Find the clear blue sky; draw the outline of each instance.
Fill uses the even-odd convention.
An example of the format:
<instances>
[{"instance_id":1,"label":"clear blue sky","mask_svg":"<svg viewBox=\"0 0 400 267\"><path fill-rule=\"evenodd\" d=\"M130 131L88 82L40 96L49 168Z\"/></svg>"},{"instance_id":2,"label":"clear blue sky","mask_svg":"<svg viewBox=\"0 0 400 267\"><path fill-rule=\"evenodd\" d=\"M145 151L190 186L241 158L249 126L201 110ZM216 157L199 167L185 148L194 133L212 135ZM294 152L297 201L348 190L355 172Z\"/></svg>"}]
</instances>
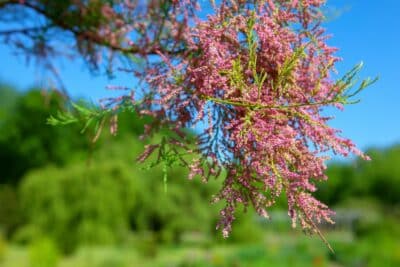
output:
<instances>
[{"instance_id":1,"label":"clear blue sky","mask_svg":"<svg viewBox=\"0 0 400 267\"><path fill-rule=\"evenodd\" d=\"M343 57L343 62L336 66L341 74L360 61L364 61L364 69L361 74L362 77L379 75L380 79L376 84L367 89L360 95L361 103L347 107L344 112L333 112L336 117L330 124L334 127L343 130L343 136L349 137L362 149L372 146L387 146L400 142L400 91L399 87L400 71L400 1L396 0L367 1L363 0L328 0L327 11L330 21L325 24L328 33L334 34L328 43L339 48L338 56ZM121 75L111 81L101 76L91 76L83 64L78 62L72 63L65 62L61 68L61 76L65 85L72 96L79 96L88 97L94 100L111 94L104 89L106 85L111 84L133 86L134 80L130 77ZM22 58L18 58L12 55L12 51L4 45L0 45L0 81L5 81L23 89L40 82L43 77L32 65L28 67Z\"/></svg>"}]
</instances>

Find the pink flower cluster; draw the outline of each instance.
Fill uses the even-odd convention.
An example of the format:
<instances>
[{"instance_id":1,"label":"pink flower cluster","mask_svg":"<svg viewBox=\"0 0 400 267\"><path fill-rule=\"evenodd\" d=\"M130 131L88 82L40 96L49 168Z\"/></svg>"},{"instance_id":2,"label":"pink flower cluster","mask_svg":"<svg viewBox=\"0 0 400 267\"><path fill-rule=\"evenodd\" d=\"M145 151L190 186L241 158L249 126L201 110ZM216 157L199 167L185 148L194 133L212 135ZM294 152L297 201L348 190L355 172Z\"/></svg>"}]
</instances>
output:
<instances>
[{"instance_id":1,"label":"pink flower cluster","mask_svg":"<svg viewBox=\"0 0 400 267\"><path fill-rule=\"evenodd\" d=\"M329 105L341 107L338 96L343 88L329 76L338 60L334 55L336 49L325 44L327 37L320 25L322 16L318 8L325 2L316 0L288 1L281 0L257 1L253 4L238 0L234 1L223 1L206 20L197 19L195 25L188 28L184 36L188 52L175 58L160 52L163 63L155 66L147 73L149 88L160 96L157 102L157 113L167 117L178 127L191 127L201 121L204 130L198 134L197 145L201 157L189 165L192 171L190 177L200 175L206 180L223 169L226 174L224 185L215 200L225 200L226 206L221 212L220 226L225 237L230 232L235 210L239 204L252 205L261 216L268 217L267 208L271 206L281 194L285 194L288 201L288 212L294 227L298 221L303 229L317 231L317 224L323 221L331 222L332 211L310 194L316 190L314 181L327 179L324 173L325 169L326 152L330 151L346 156L351 152L366 158L350 140L340 137L338 131L326 125L329 118L321 116L322 109Z\"/></svg>"}]
</instances>

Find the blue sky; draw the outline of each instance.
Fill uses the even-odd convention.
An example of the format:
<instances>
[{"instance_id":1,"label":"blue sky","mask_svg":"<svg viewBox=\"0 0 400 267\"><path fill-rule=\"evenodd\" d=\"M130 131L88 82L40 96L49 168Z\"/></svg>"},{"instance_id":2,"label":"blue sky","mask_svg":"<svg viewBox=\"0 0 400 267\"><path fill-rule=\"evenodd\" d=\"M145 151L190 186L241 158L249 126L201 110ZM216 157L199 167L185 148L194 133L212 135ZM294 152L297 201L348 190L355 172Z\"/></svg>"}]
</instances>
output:
<instances>
[{"instance_id":1,"label":"blue sky","mask_svg":"<svg viewBox=\"0 0 400 267\"><path fill-rule=\"evenodd\" d=\"M324 26L333 37L328 41L332 45L340 49L337 55L344 59L337 67L341 75L361 61L365 62L360 78L379 75L379 81L359 95L362 101L358 104L349 106L342 112L332 112L337 117L329 124L343 131L343 135L352 139L362 149L373 146L388 146L393 144L400 143L400 91L399 87L400 71L400 22L399 17L400 1L394 0L369 1L361 0L328 0L327 7L329 20ZM111 84L133 86L136 81L129 76L120 75L111 81L102 76L94 76L90 74L82 63L76 62L71 63L65 61L61 66L61 76L66 87L72 96L82 96L95 100L111 94L104 89L106 85ZM42 83L44 76L31 65L27 66L23 59L13 56L11 50L4 45L0 45L0 81L10 83L22 89L27 88L32 85Z\"/></svg>"}]
</instances>

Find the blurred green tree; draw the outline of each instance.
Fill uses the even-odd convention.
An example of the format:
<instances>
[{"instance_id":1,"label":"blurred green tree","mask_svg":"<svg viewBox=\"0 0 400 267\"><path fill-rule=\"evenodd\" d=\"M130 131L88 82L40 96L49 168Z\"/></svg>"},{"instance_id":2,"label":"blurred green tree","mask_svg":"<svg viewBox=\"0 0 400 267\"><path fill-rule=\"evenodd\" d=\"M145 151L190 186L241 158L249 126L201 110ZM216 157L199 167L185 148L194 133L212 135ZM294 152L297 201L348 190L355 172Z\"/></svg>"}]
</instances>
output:
<instances>
[{"instance_id":1,"label":"blurred green tree","mask_svg":"<svg viewBox=\"0 0 400 267\"><path fill-rule=\"evenodd\" d=\"M111 244L122 239L128 230L128 214L135 201L137 188L134 184L135 180L129 178L131 169L114 162L103 162L89 167L85 164L77 164L64 168L47 167L29 173L20 185L20 193L22 210L28 227L34 227L44 234L54 239L60 247L67 252L72 250L79 245L90 244ZM32 239L38 238L33 235Z\"/></svg>"},{"instance_id":2,"label":"blurred green tree","mask_svg":"<svg viewBox=\"0 0 400 267\"><path fill-rule=\"evenodd\" d=\"M387 206L400 206L400 165L397 163L400 162L400 145L395 145L390 147L382 149L372 148L367 150L367 154L371 157L372 162L365 162L361 160L355 160L351 162L332 163L327 171L329 178L328 182L319 184L319 189L316 193L317 197L330 205L334 205L345 201L351 198L373 198L381 204Z\"/></svg>"},{"instance_id":3,"label":"blurred green tree","mask_svg":"<svg viewBox=\"0 0 400 267\"><path fill-rule=\"evenodd\" d=\"M21 182L19 192L25 225L16 235L16 239L35 239L37 234L44 233L55 240L58 245L66 252L71 251L80 245L89 244L110 244L123 241L130 230L139 233L153 232L157 242L167 243L180 242L183 234L189 232L195 232L208 236L213 231L217 217L217 206L210 207L206 200L211 199L211 195L217 192L218 181L203 185L197 179L187 184L184 173L182 168L175 168L169 172L168 194L164 190L162 168L154 168L151 172L140 169L127 155L138 154L142 147L140 143L130 137L126 137L112 143L105 143L94 156L97 159L88 165L84 162L71 164L61 167L46 167L30 171ZM26 229L37 229L40 231L30 231ZM26 233L34 235L26 237Z\"/></svg>"},{"instance_id":4,"label":"blurred green tree","mask_svg":"<svg viewBox=\"0 0 400 267\"><path fill-rule=\"evenodd\" d=\"M0 167L2 171L0 175L0 184L10 183L16 185L27 170L40 167L50 163L61 165L71 160L71 157L84 149L88 149L88 141L79 134L78 126L67 127L63 128L52 127L46 124L46 120L50 114L66 107L65 99L60 95L53 91L48 92L35 89L27 91L21 94L17 94L15 90L3 86L0 90L0 95L14 96L10 99L15 99L15 104L9 103L8 107L3 106L4 111L3 114L7 114L0 122Z\"/></svg>"}]
</instances>

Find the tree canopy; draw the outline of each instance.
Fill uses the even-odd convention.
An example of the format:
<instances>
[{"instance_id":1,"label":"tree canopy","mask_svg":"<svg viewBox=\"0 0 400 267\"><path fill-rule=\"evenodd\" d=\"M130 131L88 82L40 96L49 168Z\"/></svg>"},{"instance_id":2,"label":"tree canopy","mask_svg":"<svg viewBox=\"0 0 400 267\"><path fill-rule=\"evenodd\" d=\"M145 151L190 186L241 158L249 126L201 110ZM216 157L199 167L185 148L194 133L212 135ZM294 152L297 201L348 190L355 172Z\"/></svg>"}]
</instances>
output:
<instances>
[{"instance_id":1,"label":"tree canopy","mask_svg":"<svg viewBox=\"0 0 400 267\"><path fill-rule=\"evenodd\" d=\"M91 70L103 69L110 73L117 70L127 72L141 82L139 88L117 87L112 89L123 89L121 96L104 100L98 108L91 110L76 104L74 106L79 116L95 127L95 138L108 121L111 133L116 134L119 111L131 110L155 118L143 128L145 136L167 127L174 135L163 138L159 143L148 145L138 160L143 161L153 153L157 155L154 165L160 164L165 171L174 164L182 164L190 170L189 177L199 176L205 181L224 174L224 184L214 201L225 201L218 226L226 237L229 233L237 205L252 206L261 216L268 217L267 209L272 206L280 195L285 194L293 227L299 223L303 229L319 233L317 223L331 220L332 211L311 194L316 190L315 181L327 179L324 170L328 151L345 156L352 153L368 159L350 140L340 136L340 131L330 127L327 123L331 118L321 114L325 107L330 106L342 109L344 105L357 102L354 96L375 80L367 79L354 89L355 79L362 64L357 65L340 79L335 79L332 73L339 58L335 55L336 49L327 44L328 37L321 25L324 16L320 10L325 0L234 0L210 1L209 6L201 7L202 1L188 0L154 0L150 1L132 0L76 0L60 1L38 0L1 0L0 5L0 21L7 22L9 27L0 31L0 37L18 51L54 70L52 60L59 56L67 57L77 55L86 60ZM79 121L69 112L50 119L52 124L66 124ZM196 138L188 138L184 129L197 127Z\"/></svg>"}]
</instances>

